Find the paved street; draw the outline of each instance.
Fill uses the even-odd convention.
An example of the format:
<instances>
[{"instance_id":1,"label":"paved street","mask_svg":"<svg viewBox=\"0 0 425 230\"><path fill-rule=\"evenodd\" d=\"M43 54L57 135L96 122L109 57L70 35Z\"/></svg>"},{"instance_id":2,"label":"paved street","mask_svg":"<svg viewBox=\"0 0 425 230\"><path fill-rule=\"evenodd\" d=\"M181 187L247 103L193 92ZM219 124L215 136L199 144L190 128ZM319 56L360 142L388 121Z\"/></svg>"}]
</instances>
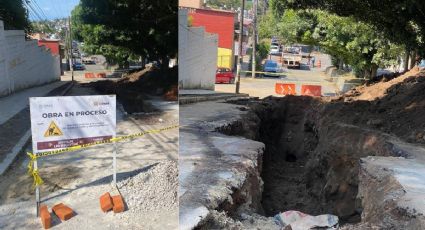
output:
<instances>
[{"instance_id":1,"label":"paved street","mask_svg":"<svg viewBox=\"0 0 425 230\"><path fill-rule=\"evenodd\" d=\"M299 96L301 89L301 85L318 85L322 86L322 95L328 96L336 94L336 86L334 83L327 81L324 72L325 66L322 65L322 68L310 68L306 65L306 61L305 59L300 70L296 69L289 69L281 75L283 76L275 77L251 78L251 74L247 73L241 78L240 93L245 93L257 97L263 98L271 95L274 96L283 96L275 93L275 83L294 83L296 86L296 91ZM235 93L235 84L216 84L214 89L219 92ZM330 64L326 57L321 57L325 63ZM279 57L273 56L273 60Z\"/></svg>"}]
</instances>

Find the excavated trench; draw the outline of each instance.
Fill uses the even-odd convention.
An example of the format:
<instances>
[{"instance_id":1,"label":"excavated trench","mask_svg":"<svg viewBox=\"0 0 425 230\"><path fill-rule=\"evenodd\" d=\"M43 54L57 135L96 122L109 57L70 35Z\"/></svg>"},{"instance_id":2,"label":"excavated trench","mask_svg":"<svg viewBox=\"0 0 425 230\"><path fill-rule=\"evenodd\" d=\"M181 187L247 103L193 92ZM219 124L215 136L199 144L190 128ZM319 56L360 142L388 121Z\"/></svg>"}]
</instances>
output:
<instances>
[{"instance_id":1,"label":"excavated trench","mask_svg":"<svg viewBox=\"0 0 425 230\"><path fill-rule=\"evenodd\" d=\"M360 202L357 198L358 184L359 158L371 155L387 156L391 155L384 143L385 136L373 131L350 125L342 124L323 116L326 105L322 101L309 97L286 97L284 98L267 98L261 101L236 103L247 105L251 108L249 113L239 121L217 130L228 135L236 135L263 142L266 146L262 161L261 177L264 183L263 193L253 192L260 195L261 205L255 212L261 215L271 217L281 212L295 210L313 215L328 214L338 215L341 224L359 222L362 210ZM236 215L232 216L237 219Z\"/></svg>"}]
</instances>

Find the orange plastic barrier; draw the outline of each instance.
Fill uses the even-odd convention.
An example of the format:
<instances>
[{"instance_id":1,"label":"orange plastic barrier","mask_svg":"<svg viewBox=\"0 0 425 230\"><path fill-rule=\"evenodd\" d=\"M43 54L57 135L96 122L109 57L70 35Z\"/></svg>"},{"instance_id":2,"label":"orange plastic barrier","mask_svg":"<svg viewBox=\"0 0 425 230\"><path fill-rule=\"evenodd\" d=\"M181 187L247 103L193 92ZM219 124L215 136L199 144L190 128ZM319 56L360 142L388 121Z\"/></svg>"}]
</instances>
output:
<instances>
[{"instance_id":1,"label":"orange plastic barrier","mask_svg":"<svg viewBox=\"0 0 425 230\"><path fill-rule=\"evenodd\" d=\"M92 73L85 73L85 78L95 78L95 75Z\"/></svg>"},{"instance_id":2,"label":"orange plastic barrier","mask_svg":"<svg viewBox=\"0 0 425 230\"><path fill-rule=\"evenodd\" d=\"M295 84L275 83L275 90L276 94L285 95L296 95L295 86Z\"/></svg>"},{"instance_id":3,"label":"orange plastic barrier","mask_svg":"<svg viewBox=\"0 0 425 230\"><path fill-rule=\"evenodd\" d=\"M301 95L310 96L316 96L320 97L321 95L321 86L315 85L302 85L301 88Z\"/></svg>"},{"instance_id":4,"label":"orange plastic barrier","mask_svg":"<svg viewBox=\"0 0 425 230\"><path fill-rule=\"evenodd\" d=\"M97 73L96 77L97 75L97 78L106 78L106 73Z\"/></svg>"}]
</instances>

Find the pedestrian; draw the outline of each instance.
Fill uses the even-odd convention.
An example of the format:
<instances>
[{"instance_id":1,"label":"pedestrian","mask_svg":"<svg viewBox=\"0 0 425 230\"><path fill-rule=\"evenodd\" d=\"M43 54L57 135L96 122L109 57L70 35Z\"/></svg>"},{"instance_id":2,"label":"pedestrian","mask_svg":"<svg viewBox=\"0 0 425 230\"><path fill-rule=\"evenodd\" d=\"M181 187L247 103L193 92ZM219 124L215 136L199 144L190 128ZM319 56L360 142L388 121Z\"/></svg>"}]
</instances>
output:
<instances>
[{"instance_id":1,"label":"pedestrian","mask_svg":"<svg viewBox=\"0 0 425 230\"><path fill-rule=\"evenodd\" d=\"M313 55L311 58L312 68L314 68L315 64L315 58Z\"/></svg>"}]
</instances>

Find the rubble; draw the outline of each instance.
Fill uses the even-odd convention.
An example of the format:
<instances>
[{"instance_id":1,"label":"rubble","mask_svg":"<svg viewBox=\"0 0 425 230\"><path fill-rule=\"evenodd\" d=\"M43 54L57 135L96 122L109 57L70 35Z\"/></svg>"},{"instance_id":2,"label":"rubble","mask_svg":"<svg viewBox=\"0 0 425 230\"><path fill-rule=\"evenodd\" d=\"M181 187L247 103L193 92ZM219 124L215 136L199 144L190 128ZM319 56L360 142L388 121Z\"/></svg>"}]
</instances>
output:
<instances>
[{"instance_id":1,"label":"rubble","mask_svg":"<svg viewBox=\"0 0 425 230\"><path fill-rule=\"evenodd\" d=\"M97 81L88 83L88 86L92 87L104 94L116 94L118 99L122 104L127 113L148 112L152 112L156 109L146 100L153 96L161 96L165 99L171 101L177 101L177 96L178 92L177 88L177 67L165 70L158 69L154 67L150 67L142 70L134 70L119 79L113 80Z\"/></svg>"},{"instance_id":2,"label":"rubble","mask_svg":"<svg viewBox=\"0 0 425 230\"><path fill-rule=\"evenodd\" d=\"M151 166L149 166L136 175L121 181L117 184L118 188L125 199L130 212L139 213L146 211L159 211L165 209L177 209L178 207L177 195L178 181L178 171L177 162L169 160L165 160Z\"/></svg>"}]
</instances>

